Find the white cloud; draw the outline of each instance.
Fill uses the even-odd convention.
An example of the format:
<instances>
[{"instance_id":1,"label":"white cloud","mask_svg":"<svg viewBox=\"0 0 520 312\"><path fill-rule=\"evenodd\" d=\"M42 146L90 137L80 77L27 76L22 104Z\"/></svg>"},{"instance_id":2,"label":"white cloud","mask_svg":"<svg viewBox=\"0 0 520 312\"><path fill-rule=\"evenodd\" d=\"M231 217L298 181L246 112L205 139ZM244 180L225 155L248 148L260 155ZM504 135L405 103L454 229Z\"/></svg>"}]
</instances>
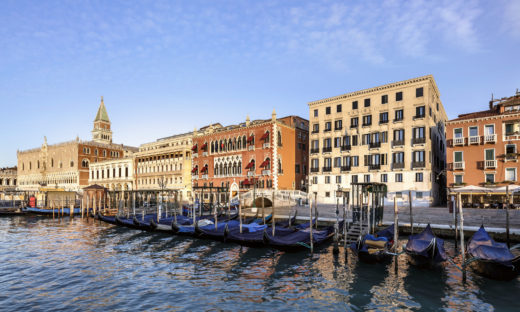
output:
<instances>
[{"instance_id":1,"label":"white cloud","mask_svg":"<svg viewBox=\"0 0 520 312\"><path fill-rule=\"evenodd\" d=\"M520 38L520 0L512 0L507 2L506 3L504 9L504 15L503 24L505 29L512 35L517 38Z\"/></svg>"}]
</instances>

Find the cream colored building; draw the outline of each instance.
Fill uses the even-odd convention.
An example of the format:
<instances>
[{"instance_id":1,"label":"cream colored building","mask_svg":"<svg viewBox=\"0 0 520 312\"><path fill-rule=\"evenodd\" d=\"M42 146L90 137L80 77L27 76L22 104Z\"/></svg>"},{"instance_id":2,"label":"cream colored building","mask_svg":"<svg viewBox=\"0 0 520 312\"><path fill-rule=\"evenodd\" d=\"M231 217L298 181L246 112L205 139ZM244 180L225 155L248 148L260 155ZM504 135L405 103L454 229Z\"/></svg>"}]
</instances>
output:
<instances>
[{"instance_id":1,"label":"cream colored building","mask_svg":"<svg viewBox=\"0 0 520 312\"><path fill-rule=\"evenodd\" d=\"M410 190L415 204L427 206L440 204L445 198L445 165L446 153L445 124L447 117L440 98L440 94L433 76L429 75L320 100L309 103L310 113L310 133L309 137L310 157L310 191L317 194L319 203L336 203L335 191L339 188L348 188L352 182L382 182L388 185L388 195L386 200L393 201L394 196L407 199Z\"/></svg>"},{"instance_id":2,"label":"cream colored building","mask_svg":"<svg viewBox=\"0 0 520 312\"><path fill-rule=\"evenodd\" d=\"M192 188L191 181L191 155L192 139L193 133L191 132L160 139L154 142L143 144L139 147L139 151L134 156L136 172L136 189L141 190L158 190L162 189L177 190L180 192L179 200L187 200L191 195Z\"/></svg>"},{"instance_id":3,"label":"cream colored building","mask_svg":"<svg viewBox=\"0 0 520 312\"><path fill-rule=\"evenodd\" d=\"M133 190L135 181L134 168L134 162L133 153L129 153L125 158L108 160L95 163L92 163L89 168L89 185L93 185L95 184L100 185L110 190Z\"/></svg>"},{"instance_id":4,"label":"cream colored building","mask_svg":"<svg viewBox=\"0 0 520 312\"><path fill-rule=\"evenodd\" d=\"M0 168L0 192L5 191L14 190L16 189L17 179L17 168L15 167L8 167L6 168Z\"/></svg>"}]
</instances>

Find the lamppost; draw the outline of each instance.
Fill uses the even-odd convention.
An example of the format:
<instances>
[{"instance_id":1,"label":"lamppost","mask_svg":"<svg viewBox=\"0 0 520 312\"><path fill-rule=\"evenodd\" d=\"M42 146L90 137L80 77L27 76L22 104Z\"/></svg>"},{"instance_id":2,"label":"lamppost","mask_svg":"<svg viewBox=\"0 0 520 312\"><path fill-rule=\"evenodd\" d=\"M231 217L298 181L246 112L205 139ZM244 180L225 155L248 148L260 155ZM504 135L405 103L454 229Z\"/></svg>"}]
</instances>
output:
<instances>
[{"instance_id":1,"label":"lamppost","mask_svg":"<svg viewBox=\"0 0 520 312\"><path fill-rule=\"evenodd\" d=\"M166 190L167 182L167 178L164 177L166 176L161 176L161 179L158 180L158 184L160 189L161 189L160 194L160 203L161 204L157 203L158 207L158 213L157 218L159 221L162 212L161 209L162 209L163 195L165 188Z\"/></svg>"}]
</instances>

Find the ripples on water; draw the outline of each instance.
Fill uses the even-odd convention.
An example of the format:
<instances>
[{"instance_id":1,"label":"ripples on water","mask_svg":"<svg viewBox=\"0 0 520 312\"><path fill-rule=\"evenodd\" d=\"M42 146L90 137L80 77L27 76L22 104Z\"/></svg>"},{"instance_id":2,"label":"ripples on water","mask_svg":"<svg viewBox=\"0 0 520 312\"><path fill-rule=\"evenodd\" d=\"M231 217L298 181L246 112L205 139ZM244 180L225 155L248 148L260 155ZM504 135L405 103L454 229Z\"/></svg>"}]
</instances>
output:
<instances>
[{"instance_id":1,"label":"ripples on water","mask_svg":"<svg viewBox=\"0 0 520 312\"><path fill-rule=\"evenodd\" d=\"M142 310L391 310L428 310L519 311L520 279L509 282L495 281L480 277L468 271L466 284L462 283L462 275L452 264L438 270L424 270L409 266L404 255L399 256L397 275L393 263L387 265L359 263L352 254L333 256L330 246L320 250L312 257L307 253L290 254L265 248L256 249L212 241L142 232L114 226L92 220L48 219L36 217L0 218L0 309L16 311L37 310L71 311ZM447 242L447 250L452 251L454 244Z\"/></svg>"}]
</instances>

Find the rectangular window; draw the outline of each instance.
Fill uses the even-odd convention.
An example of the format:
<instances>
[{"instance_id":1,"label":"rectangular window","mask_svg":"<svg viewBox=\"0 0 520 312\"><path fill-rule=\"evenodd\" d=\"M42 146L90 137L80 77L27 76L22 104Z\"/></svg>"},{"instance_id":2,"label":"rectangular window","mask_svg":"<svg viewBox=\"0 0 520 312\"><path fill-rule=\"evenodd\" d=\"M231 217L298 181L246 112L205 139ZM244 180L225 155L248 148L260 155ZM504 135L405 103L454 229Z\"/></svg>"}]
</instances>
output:
<instances>
[{"instance_id":1,"label":"rectangular window","mask_svg":"<svg viewBox=\"0 0 520 312\"><path fill-rule=\"evenodd\" d=\"M319 124L313 124L313 131L311 132L315 133L318 133L319 131Z\"/></svg>"},{"instance_id":2,"label":"rectangular window","mask_svg":"<svg viewBox=\"0 0 520 312\"><path fill-rule=\"evenodd\" d=\"M352 135L352 146L357 146L358 144L358 136L356 135Z\"/></svg>"},{"instance_id":3,"label":"rectangular window","mask_svg":"<svg viewBox=\"0 0 520 312\"><path fill-rule=\"evenodd\" d=\"M381 142L383 143L387 143L388 141L388 133L389 132L385 131L380 133L381 137Z\"/></svg>"},{"instance_id":4,"label":"rectangular window","mask_svg":"<svg viewBox=\"0 0 520 312\"><path fill-rule=\"evenodd\" d=\"M370 107L370 99L364 99L364 107Z\"/></svg>"},{"instance_id":5,"label":"rectangular window","mask_svg":"<svg viewBox=\"0 0 520 312\"><path fill-rule=\"evenodd\" d=\"M394 121L402 121L403 119L403 111L401 108L400 110L396 110L395 113L395 117Z\"/></svg>"},{"instance_id":6,"label":"rectangular window","mask_svg":"<svg viewBox=\"0 0 520 312\"><path fill-rule=\"evenodd\" d=\"M319 141L317 140L312 140L311 143L311 148L314 149L318 149L319 147Z\"/></svg>"},{"instance_id":7,"label":"rectangular window","mask_svg":"<svg viewBox=\"0 0 520 312\"><path fill-rule=\"evenodd\" d=\"M425 117L425 106L417 106L416 109L416 113L415 118L421 118Z\"/></svg>"},{"instance_id":8,"label":"rectangular window","mask_svg":"<svg viewBox=\"0 0 520 312\"><path fill-rule=\"evenodd\" d=\"M326 107L326 115L332 114L331 113L331 107Z\"/></svg>"},{"instance_id":9,"label":"rectangular window","mask_svg":"<svg viewBox=\"0 0 520 312\"><path fill-rule=\"evenodd\" d=\"M324 148L330 148L331 146L331 138L327 138L323 140L323 144Z\"/></svg>"},{"instance_id":10,"label":"rectangular window","mask_svg":"<svg viewBox=\"0 0 520 312\"><path fill-rule=\"evenodd\" d=\"M494 125L485 125L485 130L484 134L487 135L495 134L494 127Z\"/></svg>"},{"instance_id":11,"label":"rectangular window","mask_svg":"<svg viewBox=\"0 0 520 312\"><path fill-rule=\"evenodd\" d=\"M493 149L486 149L485 152L485 160L495 160L495 150Z\"/></svg>"},{"instance_id":12,"label":"rectangular window","mask_svg":"<svg viewBox=\"0 0 520 312\"><path fill-rule=\"evenodd\" d=\"M369 134L363 134L362 139L362 145L369 145L371 141L371 135Z\"/></svg>"},{"instance_id":13,"label":"rectangular window","mask_svg":"<svg viewBox=\"0 0 520 312\"><path fill-rule=\"evenodd\" d=\"M413 162L424 162L425 160L425 152L423 151L414 151L413 154Z\"/></svg>"},{"instance_id":14,"label":"rectangular window","mask_svg":"<svg viewBox=\"0 0 520 312\"><path fill-rule=\"evenodd\" d=\"M469 127L469 135L470 137L474 137L478 136L478 127L476 126L471 126L473 127Z\"/></svg>"},{"instance_id":15,"label":"rectangular window","mask_svg":"<svg viewBox=\"0 0 520 312\"><path fill-rule=\"evenodd\" d=\"M351 180L352 183L358 183L358 176L356 175L352 175Z\"/></svg>"},{"instance_id":16,"label":"rectangular window","mask_svg":"<svg viewBox=\"0 0 520 312\"><path fill-rule=\"evenodd\" d=\"M300 172L300 166L301 165L297 164L295 166L295 173L299 174Z\"/></svg>"},{"instance_id":17,"label":"rectangular window","mask_svg":"<svg viewBox=\"0 0 520 312\"><path fill-rule=\"evenodd\" d=\"M413 138L416 139L424 139L425 137L425 127L416 127L418 128L413 128Z\"/></svg>"},{"instance_id":18,"label":"rectangular window","mask_svg":"<svg viewBox=\"0 0 520 312\"><path fill-rule=\"evenodd\" d=\"M463 136L463 132L462 128L455 128L454 131L454 138L462 138Z\"/></svg>"},{"instance_id":19,"label":"rectangular window","mask_svg":"<svg viewBox=\"0 0 520 312\"><path fill-rule=\"evenodd\" d=\"M365 174L364 177L364 182L366 183L370 183L370 175L369 174Z\"/></svg>"},{"instance_id":20,"label":"rectangular window","mask_svg":"<svg viewBox=\"0 0 520 312\"><path fill-rule=\"evenodd\" d=\"M387 104L388 102L388 95L382 95L381 99L381 103L383 104Z\"/></svg>"},{"instance_id":21,"label":"rectangular window","mask_svg":"<svg viewBox=\"0 0 520 312\"><path fill-rule=\"evenodd\" d=\"M379 123L381 124L388 123L388 112L383 112L381 113L380 114L380 118Z\"/></svg>"},{"instance_id":22,"label":"rectangular window","mask_svg":"<svg viewBox=\"0 0 520 312\"><path fill-rule=\"evenodd\" d=\"M341 112L342 112L342 105L340 104L339 103L336 107L336 109L338 113Z\"/></svg>"},{"instance_id":23,"label":"rectangular window","mask_svg":"<svg viewBox=\"0 0 520 312\"><path fill-rule=\"evenodd\" d=\"M505 129L506 135L510 135L514 134L515 130L514 132L514 124L510 123L506 124L505 125Z\"/></svg>"},{"instance_id":24,"label":"rectangular window","mask_svg":"<svg viewBox=\"0 0 520 312\"><path fill-rule=\"evenodd\" d=\"M457 162L462 162L463 160L463 152L461 151L454 151L454 161Z\"/></svg>"},{"instance_id":25,"label":"rectangular window","mask_svg":"<svg viewBox=\"0 0 520 312\"><path fill-rule=\"evenodd\" d=\"M341 167L341 157L335 157L334 160L334 167L337 168Z\"/></svg>"},{"instance_id":26,"label":"rectangular window","mask_svg":"<svg viewBox=\"0 0 520 312\"><path fill-rule=\"evenodd\" d=\"M404 141L404 129L397 129L399 130L394 130L394 135L393 140L396 141Z\"/></svg>"},{"instance_id":27,"label":"rectangular window","mask_svg":"<svg viewBox=\"0 0 520 312\"><path fill-rule=\"evenodd\" d=\"M325 192L325 197L330 197L330 192Z\"/></svg>"},{"instance_id":28,"label":"rectangular window","mask_svg":"<svg viewBox=\"0 0 520 312\"><path fill-rule=\"evenodd\" d=\"M330 184L330 176L325 176L325 184Z\"/></svg>"},{"instance_id":29,"label":"rectangular window","mask_svg":"<svg viewBox=\"0 0 520 312\"><path fill-rule=\"evenodd\" d=\"M314 117L318 117L318 109L314 109Z\"/></svg>"},{"instance_id":30,"label":"rectangular window","mask_svg":"<svg viewBox=\"0 0 520 312\"><path fill-rule=\"evenodd\" d=\"M355 118L351 118L351 126L349 127L353 128L357 128L358 126L358 117L353 117Z\"/></svg>"},{"instance_id":31,"label":"rectangular window","mask_svg":"<svg viewBox=\"0 0 520 312\"><path fill-rule=\"evenodd\" d=\"M505 180L508 181L516 181L516 168L506 168L505 175Z\"/></svg>"},{"instance_id":32,"label":"rectangular window","mask_svg":"<svg viewBox=\"0 0 520 312\"><path fill-rule=\"evenodd\" d=\"M342 120L340 119L341 120L336 120L335 123L335 130L342 130Z\"/></svg>"},{"instance_id":33,"label":"rectangular window","mask_svg":"<svg viewBox=\"0 0 520 312\"><path fill-rule=\"evenodd\" d=\"M403 178L402 173L396 173L395 176L395 182L403 182Z\"/></svg>"},{"instance_id":34,"label":"rectangular window","mask_svg":"<svg viewBox=\"0 0 520 312\"><path fill-rule=\"evenodd\" d=\"M335 138L334 139L334 147L337 148L341 147L342 138L341 137L337 137Z\"/></svg>"},{"instance_id":35,"label":"rectangular window","mask_svg":"<svg viewBox=\"0 0 520 312\"><path fill-rule=\"evenodd\" d=\"M463 182L463 175L455 175L454 178L454 183L457 184L462 184Z\"/></svg>"},{"instance_id":36,"label":"rectangular window","mask_svg":"<svg viewBox=\"0 0 520 312\"><path fill-rule=\"evenodd\" d=\"M367 116L363 116L363 126L370 126L371 124L371 115L365 115Z\"/></svg>"},{"instance_id":37,"label":"rectangular window","mask_svg":"<svg viewBox=\"0 0 520 312\"><path fill-rule=\"evenodd\" d=\"M495 178L493 173L486 173L485 175L485 179L486 183L493 183L495 182Z\"/></svg>"},{"instance_id":38,"label":"rectangular window","mask_svg":"<svg viewBox=\"0 0 520 312\"><path fill-rule=\"evenodd\" d=\"M423 87L419 87L421 88L416 88L416 97L423 97Z\"/></svg>"},{"instance_id":39,"label":"rectangular window","mask_svg":"<svg viewBox=\"0 0 520 312\"><path fill-rule=\"evenodd\" d=\"M353 101L352 104L352 109L354 110L358 109L358 101Z\"/></svg>"},{"instance_id":40,"label":"rectangular window","mask_svg":"<svg viewBox=\"0 0 520 312\"><path fill-rule=\"evenodd\" d=\"M325 131L331 131L331 127L332 129L331 124L333 124L329 121L330 122L325 122L324 132Z\"/></svg>"},{"instance_id":41,"label":"rectangular window","mask_svg":"<svg viewBox=\"0 0 520 312\"><path fill-rule=\"evenodd\" d=\"M404 152L397 152L392 154L392 162L395 164L400 164L404 163Z\"/></svg>"},{"instance_id":42,"label":"rectangular window","mask_svg":"<svg viewBox=\"0 0 520 312\"><path fill-rule=\"evenodd\" d=\"M324 161L324 166L328 168L331 168L332 166L332 159L330 158L325 158Z\"/></svg>"},{"instance_id":43,"label":"rectangular window","mask_svg":"<svg viewBox=\"0 0 520 312\"><path fill-rule=\"evenodd\" d=\"M397 92L396 95L396 101L402 101L403 99L403 93L401 92Z\"/></svg>"},{"instance_id":44,"label":"rectangular window","mask_svg":"<svg viewBox=\"0 0 520 312\"><path fill-rule=\"evenodd\" d=\"M341 184L341 176L336 176L336 184Z\"/></svg>"},{"instance_id":45,"label":"rectangular window","mask_svg":"<svg viewBox=\"0 0 520 312\"><path fill-rule=\"evenodd\" d=\"M352 166L355 167L359 166L359 156L352 156Z\"/></svg>"},{"instance_id":46,"label":"rectangular window","mask_svg":"<svg viewBox=\"0 0 520 312\"><path fill-rule=\"evenodd\" d=\"M506 155L510 154L509 155L517 153L516 152L516 144L507 144L506 147Z\"/></svg>"},{"instance_id":47,"label":"rectangular window","mask_svg":"<svg viewBox=\"0 0 520 312\"><path fill-rule=\"evenodd\" d=\"M414 193L416 194L416 199L422 199L423 197L423 192L418 192Z\"/></svg>"},{"instance_id":48,"label":"rectangular window","mask_svg":"<svg viewBox=\"0 0 520 312\"><path fill-rule=\"evenodd\" d=\"M416 177L415 178L416 182L423 182L423 173L418 173L420 172L416 173Z\"/></svg>"},{"instance_id":49,"label":"rectangular window","mask_svg":"<svg viewBox=\"0 0 520 312\"><path fill-rule=\"evenodd\" d=\"M387 181L387 174L381 174L381 182L386 183Z\"/></svg>"}]
</instances>

